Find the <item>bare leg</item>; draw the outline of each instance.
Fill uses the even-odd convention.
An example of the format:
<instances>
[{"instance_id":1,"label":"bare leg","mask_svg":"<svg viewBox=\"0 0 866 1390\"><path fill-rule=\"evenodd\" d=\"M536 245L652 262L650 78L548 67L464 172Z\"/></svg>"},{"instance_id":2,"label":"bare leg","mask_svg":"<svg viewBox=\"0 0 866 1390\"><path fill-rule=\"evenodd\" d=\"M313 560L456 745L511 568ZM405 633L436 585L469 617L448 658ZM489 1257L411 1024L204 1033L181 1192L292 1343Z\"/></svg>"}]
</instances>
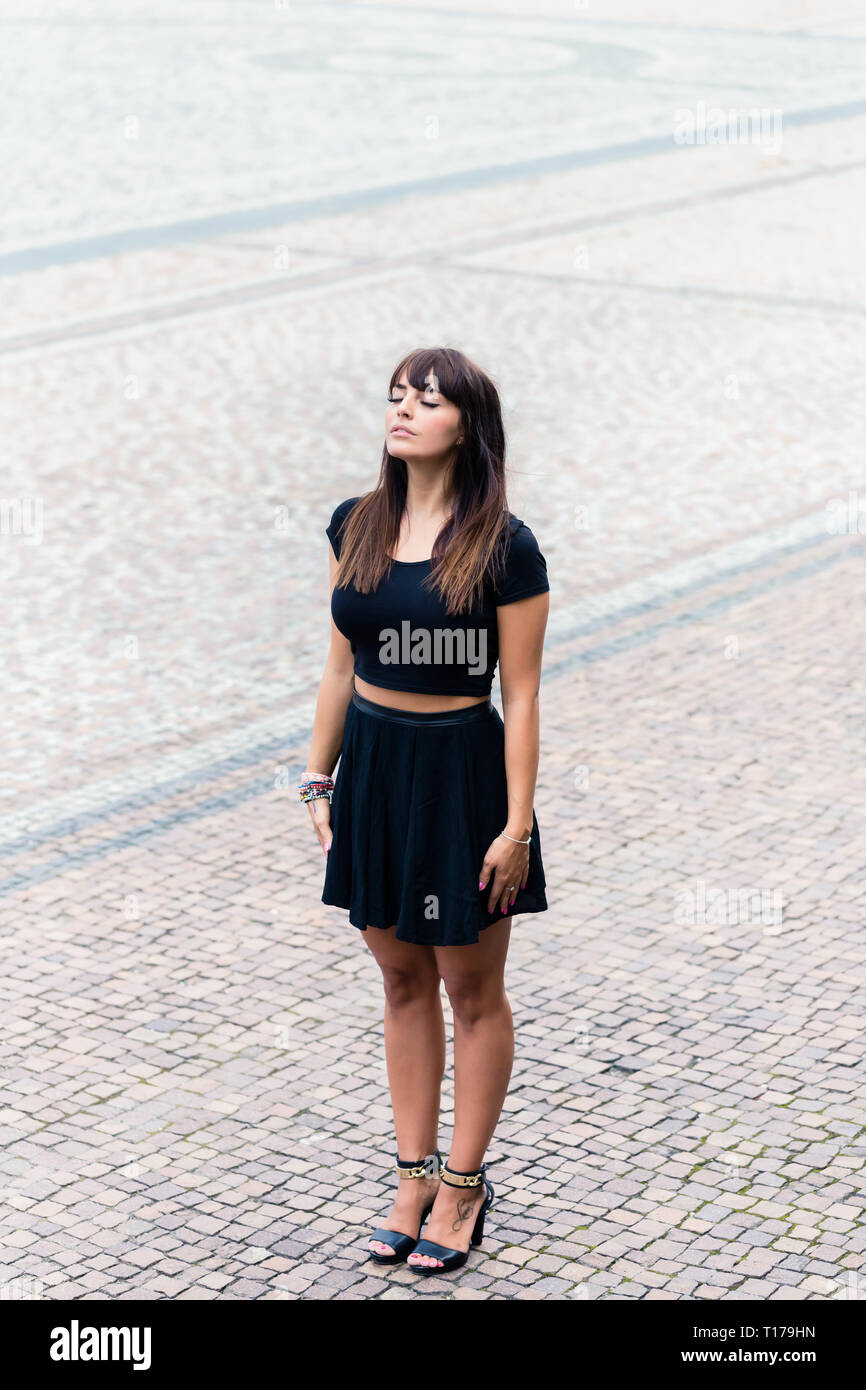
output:
<instances>
[{"instance_id":1,"label":"bare leg","mask_svg":"<svg viewBox=\"0 0 866 1390\"><path fill-rule=\"evenodd\" d=\"M504 985L504 971L512 920L508 919L485 928L474 945L433 949L452 1006L454 1021L455 1124L448 1165L464 1173L479 1169L501 1114L513 1066L514 1050L513 1020ZM483 1185L473 1188L456 1188L442 1182L423 1237L454 1249L468 1250L477 1209L486 1194ZM410 1254L409 1263L441 1264L434 1256Z\"/></svg>"},{"instance_id":2,"label":"bare leg","mask_svg":"<svg viewBox=\"0 0 866 1390\"><path fill-rule=\"evenodd\" d=\"M368 926L363 938L381 969L385 993L384 1029L386 1062L399 1158L413 1161L432 1153L437 1147L441 1084L445 1066L445 1032L440 989L440 978L433 947L395 940L396 927L385 929ZM423 1210L431 1202L441 1184L438 1178L396 1179L399 1185L392 1210L379 1224L388 1229L417 1237ZM369 1241L370 1250L383 1254L394 1253L390 1245Z\"/></svg>"}]
</instances>

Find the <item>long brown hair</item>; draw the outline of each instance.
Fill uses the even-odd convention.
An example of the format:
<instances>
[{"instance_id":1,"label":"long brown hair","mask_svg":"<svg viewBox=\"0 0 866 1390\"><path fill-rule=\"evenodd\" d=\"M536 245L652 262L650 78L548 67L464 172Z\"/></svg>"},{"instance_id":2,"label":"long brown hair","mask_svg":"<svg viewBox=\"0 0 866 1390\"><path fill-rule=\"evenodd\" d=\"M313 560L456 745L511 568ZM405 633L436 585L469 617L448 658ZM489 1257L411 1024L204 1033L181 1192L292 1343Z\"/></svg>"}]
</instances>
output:
<instances>
[{"instance_id":1,"label":"long brown hair","mask_svg":"<svg viewBox=\"0 0 866 1390\"><path fill-rule=\"evenodd\" d=\"M400 360L390 378L389 396L404 370L413 388L423 392L429 372L434 372L441 394L460 408L462 441L446 480L446 495L451 495L452 513L437 535L432 553L431 571L423 582L438 590L449 614L460 613L482 600L485 574L501 574L511 536L505 482L505 438L498 390L484 371L459 350L441 347L415 350ZM405 461L391 455L385 444L376 488L360 497L342 528L340 557L335 583L342 588L352 582L360 594L376 589L383 575L391 573L391 552L397 546L407 493L407 467Z\"/></svg>"}]
</instances>

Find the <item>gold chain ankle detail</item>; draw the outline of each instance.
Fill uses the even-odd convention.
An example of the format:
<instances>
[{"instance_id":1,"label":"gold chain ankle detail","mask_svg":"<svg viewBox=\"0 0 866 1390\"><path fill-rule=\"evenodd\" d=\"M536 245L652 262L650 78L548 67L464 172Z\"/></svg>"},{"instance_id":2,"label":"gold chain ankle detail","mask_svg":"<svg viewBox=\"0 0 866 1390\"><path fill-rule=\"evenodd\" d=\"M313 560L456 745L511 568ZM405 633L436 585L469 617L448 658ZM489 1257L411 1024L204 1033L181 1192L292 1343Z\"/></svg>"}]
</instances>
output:
<instances>
[{"instance_id":1,"label":"gold chain ankle detail","mask_svg":"<svg viewBox=\"0 0 866 1390\"><path fill-rule=\"evenodd\" d=\"M460 1187L472 1187L479 1186L483 1179L483 1169L471 1175L462 1175L452 1174L451 1170L447 1168L446 1164L443 1162L440 1168L440 1179L449 1185Z\"/></svg>"},{"instance_id":2,"label":"gold chain ankle detail","mask_svg":"<svg viewBox=\"0 0 866 1390\"><path fill-rule=\"evenodd\" d=\"M410 1168L401 1167L395 1163L394 1168L400 1178L435 1178L437 1175L436 1154L427 1156L416 1165Z\"/></svg>"}]
</instances>

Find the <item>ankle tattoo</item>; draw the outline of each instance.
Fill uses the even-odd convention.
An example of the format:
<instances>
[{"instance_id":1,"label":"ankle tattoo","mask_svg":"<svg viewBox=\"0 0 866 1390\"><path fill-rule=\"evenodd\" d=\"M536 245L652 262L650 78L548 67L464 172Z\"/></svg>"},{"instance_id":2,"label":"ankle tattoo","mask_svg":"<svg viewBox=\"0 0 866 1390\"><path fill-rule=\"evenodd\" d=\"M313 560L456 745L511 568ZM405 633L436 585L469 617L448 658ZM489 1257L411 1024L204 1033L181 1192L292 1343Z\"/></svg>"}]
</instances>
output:
<instances>
[{"instance_id":1,"label":"ankle tattoo","mask_svg":"<svg viewBox=\"0 0 866 1390\"><path fill-rule=\"evenodd\" d=\"M474 1208L474 1203L471 1198L459 1197L457 1204L457 1213L451 1227L452 1231L459 1232L466 1220L472 1215Z\"/></svg>"}]
</instances>

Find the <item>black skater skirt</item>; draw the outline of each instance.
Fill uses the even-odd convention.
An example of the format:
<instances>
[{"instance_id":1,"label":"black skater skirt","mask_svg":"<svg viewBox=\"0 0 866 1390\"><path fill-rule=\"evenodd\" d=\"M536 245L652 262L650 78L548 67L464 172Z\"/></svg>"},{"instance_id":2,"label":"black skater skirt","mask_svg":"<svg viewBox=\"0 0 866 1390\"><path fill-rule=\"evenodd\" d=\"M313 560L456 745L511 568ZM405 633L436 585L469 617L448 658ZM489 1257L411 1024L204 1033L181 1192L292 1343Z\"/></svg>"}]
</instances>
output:
<instances>
[{"instance_id":1,"label":"black skater skirt","mask_svg":"<svg viewBox=\"0 0 866 1390\"><path fill-rule=\"evenodd\" d=\"M321 902L349 910L349 922L359 929L396 927L397 940L439 946L475 944L485 926L504 919L500 906L487 913L492 880L480 891L478 886L484 855L507 821L507 786L504 753L504 722L491 701L450 711L416 713L382 706L355 692L347 710L341 756L332 794L331 813L332 844L328 854ZM516 885L515 905L506 904L508 917L547 910L538 823L533 811L526 889Z\"/></svg>"}]
</instances>

